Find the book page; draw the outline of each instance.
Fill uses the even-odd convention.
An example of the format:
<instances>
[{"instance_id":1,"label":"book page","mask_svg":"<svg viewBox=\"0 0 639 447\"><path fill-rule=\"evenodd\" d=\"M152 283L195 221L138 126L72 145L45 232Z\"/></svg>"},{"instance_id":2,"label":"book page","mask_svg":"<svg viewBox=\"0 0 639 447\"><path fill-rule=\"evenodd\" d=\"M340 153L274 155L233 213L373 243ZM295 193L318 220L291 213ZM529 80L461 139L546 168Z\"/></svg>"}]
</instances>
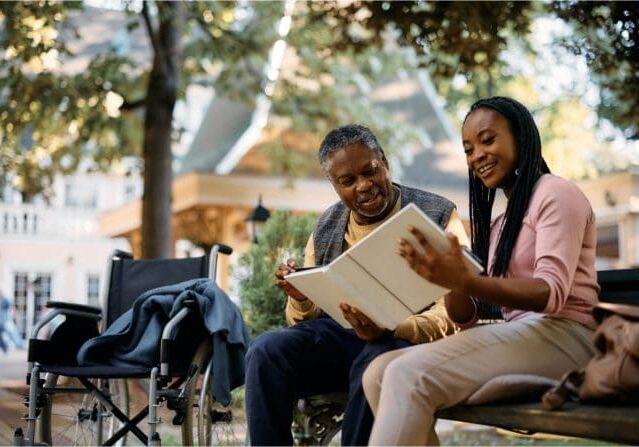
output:
<instances>
[{"instance_id":1,"label":"book page","mask_svg":"<svg viewBox=\"0 0 639 447\"><path fill-rule=\"evenodd\" d=\"M324 266L308 270L290 273L284 278L300 291L330 316L344 327L351 327L347 320L343 316L338 304L344 302L352 293L344 289L342 285L331 280L328 276L328 266Z\"/></svg>"},{"instance_id":2,"label":"book page","mask_svg":"<svg viewBox=\"0 0 639 447\"><path fill-rule=\"evenodd\" d=\"M366 315L380 327L394 330L399 323L409 317L413 312L406 306L399 301L355 262L349 257L340 256L328 266L319 267L308 270L297 271L286 276L286 280L303 293L324 311L344 327L351 328L350 323L343 317L339 304L344 302L356 307Z\"/></svg>"},{"instance_id":3,"label":"book page","mask_svg":"<svg viewBox=\"0 0 639 447\"><path fill-rule=\"evenodd\" d=\"M418 247L417 242L406 227L412 226L422 231L435 249L441 251L449 249L449 242L445 235L444 231L413 204L409 204L361 241L346 252L341 256L349 256L380 282L390 292L415 313L419 312L445 293L447 289L431 283L413 271L402 257L397 254L399 238L403 238L412 243L414 247ZM482 266L469 259L469 255L465 253L465 262L476 271L480 271Z\"/></svg>"},{"instance_id":4,"label":"book page","mask_svg":"<svg viewBox=\"0 0 639 447\"><path fill-rule=\"evenodd\" d=\"M340 256L330 264L329 274L332 280L341 284L345 289L350 288L354 291L349 297L345 297L342 301L356 307L380 327L394 330L398 324L413 314L411 309L393 296L389 291L351 258L347 256Z\"/></svg>"}]
</instances>

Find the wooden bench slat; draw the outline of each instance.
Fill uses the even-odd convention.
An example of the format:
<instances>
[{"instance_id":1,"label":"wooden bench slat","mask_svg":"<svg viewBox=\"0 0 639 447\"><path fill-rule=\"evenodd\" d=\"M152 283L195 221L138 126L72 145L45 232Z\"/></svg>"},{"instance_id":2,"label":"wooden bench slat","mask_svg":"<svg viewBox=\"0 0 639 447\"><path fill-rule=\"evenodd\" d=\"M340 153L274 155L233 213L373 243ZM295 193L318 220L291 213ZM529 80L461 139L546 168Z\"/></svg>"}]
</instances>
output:
<instances>
[{"instance_id":1,"label":"wooden bench slat","mask_svg":"<svg viewBox=\"0 0 639 447\"><path fill-rule=\"evenodd\" d=\"M538 403L522 404L459 406L439 411L437 416L442 418L509 429L522 430L533 433L538 432L592 439L633 444L639 443L639 407L601 406L567 403L559 410L552 411L546 410Z\"/></svg>"}]
</instances>

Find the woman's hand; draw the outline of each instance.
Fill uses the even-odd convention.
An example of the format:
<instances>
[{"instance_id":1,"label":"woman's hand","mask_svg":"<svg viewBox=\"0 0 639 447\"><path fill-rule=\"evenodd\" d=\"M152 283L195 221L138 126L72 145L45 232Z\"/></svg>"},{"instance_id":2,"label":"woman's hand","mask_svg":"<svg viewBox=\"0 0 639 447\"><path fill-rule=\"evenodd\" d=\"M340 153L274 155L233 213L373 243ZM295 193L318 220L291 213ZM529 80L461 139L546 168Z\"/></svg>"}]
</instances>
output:
<instances>
[{"instance_id":1,"label":"woman's hand","mask_svg":"<svg viewBox=\"0 0 639 447\"><path fill-rule=\"evenodd\" d=\"M417 240L422 250L418 250L409 242L403 238L399 240L398 254L404 258L413 270L428 281L462 294L467 294L466 285L472 274L468 269L463 261L462 249L456 236L447 232L447 237L450 242L450 248L447 252L441 253L434 249L428 242L422 232L411 226L409 230Z\"/></svg>"},{"instance_id":2,"label":"woman's hand","mask_svg":"<svg viewBox=\"0 0 639 447\"><path fill-rule=\"evenodd\" d=\"M386 335L390 335L391 331L387 329L381 328L378 326L369 318L358 309L346 303L340 303L340 308L345 319L350 323L358 338L366 341L370 341L378 339Z\"/></svg>"}]
</instances>

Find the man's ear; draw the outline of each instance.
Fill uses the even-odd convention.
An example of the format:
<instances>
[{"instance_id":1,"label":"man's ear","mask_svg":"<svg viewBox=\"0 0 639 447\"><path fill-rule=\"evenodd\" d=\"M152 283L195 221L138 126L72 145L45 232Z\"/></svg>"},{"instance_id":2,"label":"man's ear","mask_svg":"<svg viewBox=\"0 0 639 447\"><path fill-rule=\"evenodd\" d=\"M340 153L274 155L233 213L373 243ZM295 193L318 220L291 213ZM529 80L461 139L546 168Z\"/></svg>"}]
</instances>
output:
<instances>
[{"instance_id":1,"label":"man's ear","mask_svg":"<svg viewBox=\"0 0 639 447\"><path fill-rule=\"evenodd\" d=\"M390 170L390 166L388 161L383 152L382 153L381 160L382 160L385 166L388 170Z\"/></svg>"}]
</instances>

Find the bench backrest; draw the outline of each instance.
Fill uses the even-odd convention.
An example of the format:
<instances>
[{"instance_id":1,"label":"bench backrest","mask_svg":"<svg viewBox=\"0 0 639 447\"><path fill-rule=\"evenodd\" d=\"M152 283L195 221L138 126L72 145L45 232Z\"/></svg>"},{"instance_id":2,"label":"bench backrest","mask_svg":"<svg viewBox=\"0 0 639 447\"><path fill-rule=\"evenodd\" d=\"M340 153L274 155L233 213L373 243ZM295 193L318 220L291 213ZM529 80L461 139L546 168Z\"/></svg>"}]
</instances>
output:
<instances>
[{"instance_id":1,"label":"bench backrest","mask_svg":"<svg viewBox=\"0 0 639 447\"><path fill-rule=\"evenodd\" d=\"M598 275L598 281L601 287L601 291L599 297L601 301L617 303L630 304L639 305L639 268L632 269L606 270L596 272Z\"/></svg>"}]
</instances>

